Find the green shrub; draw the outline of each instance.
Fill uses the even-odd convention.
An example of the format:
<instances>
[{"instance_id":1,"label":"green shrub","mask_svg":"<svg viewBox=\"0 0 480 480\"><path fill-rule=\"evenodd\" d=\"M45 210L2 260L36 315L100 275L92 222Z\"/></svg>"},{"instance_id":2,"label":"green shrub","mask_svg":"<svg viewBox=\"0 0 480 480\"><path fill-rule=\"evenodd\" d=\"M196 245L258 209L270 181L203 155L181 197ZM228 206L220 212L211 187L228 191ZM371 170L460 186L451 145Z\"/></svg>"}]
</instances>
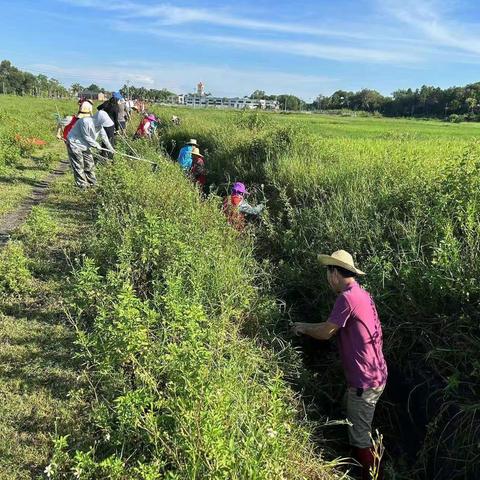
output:
<instances>
[{"instance_id":1,"label":"green shrub","mask_svg":"<svg viewBox=\"0 0 480 480\"><path fill-rule=\"evenodd\" d=\"M58 226L56 222L51 216L48 210L42 206L34 206L32 209L30 214L20 230L21 237L25 244L31 252L41 253L47 251L49 246L51 245L58 233Z\"/></svg>"},{"instance_id":2,"label":"green shrub","mask_svg":"<svg viewBox=\"0 0 480 480\"><path fill-rule=\"evenodd\" d=\"M0 252L0 293L9 294L21 294L29 291L31 287L31 275L28 266L29 262L25 255L23 246L21 242L10 241Z\"/></svg>"}]
</instances>

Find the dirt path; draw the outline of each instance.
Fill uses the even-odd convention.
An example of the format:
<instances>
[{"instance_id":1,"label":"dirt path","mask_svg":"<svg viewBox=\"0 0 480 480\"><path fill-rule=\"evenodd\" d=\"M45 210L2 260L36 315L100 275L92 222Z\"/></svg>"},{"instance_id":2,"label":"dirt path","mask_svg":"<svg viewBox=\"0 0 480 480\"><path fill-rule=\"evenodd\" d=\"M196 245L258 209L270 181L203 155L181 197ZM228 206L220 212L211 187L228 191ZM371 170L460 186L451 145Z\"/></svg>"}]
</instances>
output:
<instances>
[{"instance_id":1,"label":"dirt path","mask_svg":"<svg viewBox=\"0 0 480 480\"><path fill-rule=\"evenodd\" d=\"M0 221L0 246L4 245L10 238L12 232L22 224L30 212L32 207L42 202L47 195L49 187L56 179L67 171L69 165L67 160L63 160L58 164L57 168L44 179L36 183L29 198L22 203L18 208L4 216Z\"/></svg>"}]
</instances>

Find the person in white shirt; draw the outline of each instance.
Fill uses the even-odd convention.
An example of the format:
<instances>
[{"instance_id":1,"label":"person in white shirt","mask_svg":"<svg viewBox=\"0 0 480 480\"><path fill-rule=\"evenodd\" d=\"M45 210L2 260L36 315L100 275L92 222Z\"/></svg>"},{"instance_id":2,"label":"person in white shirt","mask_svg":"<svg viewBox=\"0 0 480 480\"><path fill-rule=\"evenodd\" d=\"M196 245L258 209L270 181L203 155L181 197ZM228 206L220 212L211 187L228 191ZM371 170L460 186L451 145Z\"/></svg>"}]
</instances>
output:
<instances>
[{"instance_id":1,"label":"person in white shirt","mask_svg":"<svg viewBox=\"0 0 480 480\"><path fill-rule=\"evenodd\" d=\"M80 189L96 185L95 164L91 150L93 148L101 149L101 146L96 139L100 137L103 143L110 152L114 154L114 150L103 127L112 127L113 122L107 113L101 110L97 112L94 116L79 119L68 135L66 145L76 184Z\"/></svg>"}]
</instances>

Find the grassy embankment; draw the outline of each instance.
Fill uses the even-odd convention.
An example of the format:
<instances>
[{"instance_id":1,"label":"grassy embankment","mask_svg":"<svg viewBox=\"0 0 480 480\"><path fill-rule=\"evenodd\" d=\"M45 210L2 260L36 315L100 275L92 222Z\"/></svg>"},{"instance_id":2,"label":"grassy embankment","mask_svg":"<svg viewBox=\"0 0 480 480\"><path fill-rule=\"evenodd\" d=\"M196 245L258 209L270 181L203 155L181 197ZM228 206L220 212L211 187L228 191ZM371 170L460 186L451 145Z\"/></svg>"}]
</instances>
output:
<instances>
[{"instance_id":1,"label":"grassy embankment","mask_svg":"<svg viewBox=\"0 0 480 480\"><path fill-rule=\"evenodd\" d=\"M439 122L362 118L343 118L307 115L262 115L212 111L168 110L161 111L165 119L174 111L183 119L181 128L168 127L162 137L166 150L188 138L195 137L207 152L209 181L224 188L230 181L243 180L253 187L263 183L269 199L269 211L257 233L257 252L270 259L272 276L276 279L276 294L286 300L291 316L301 319L325 319L333 301L324 281L324 273L315 260L316 253L344 248L354 253L361 267L369 273L364 283L374 295L384 324L385 346L391 372L390 385L379 408L378 422L387 435L387 451L391 462L402 472L402 454L406 451L410 457L407 475L426 475L430 478L473 478L479 475L478 447L479 347L478 329L480 218L480 149L476 137L480 131L479 124L450 125ZM335 400L340 398L342 389L341 372L332 366L333 360L326 347L305 345L308 363L317 373L317 385L307 387L323 414L334 411L325 400L325 388Z\"/></svg>"},{"instance_id":2,"label":"grassy embankment","mask_svg":"<svg viewBox=\"0 0 480 480\"><path fill-rule=\"evenodd\" d=\"M7 401L1 426L13 440L3 443L6 478L23 478L40 473L49 457L48 474L51 478L178 478L266 478L334 479L336 462L327 462L314 452L309 426L302 420L300 404L286 383L280 365L287 361L291 370L299 359L288 346L274 353L275 336L268 337L264 334L279 315L274 300L258 290L258 278L268 279L253 260L251 241L238 239L226 223L215 200L204 203L175 165L161 161L161 175L155 175L138 164L109 166L100 173L101 186L94 196L85 197L70 187L49 216L44 207L36 209L21 235L24 244L9 243L1 260L3 322L5 343L22 345L7 349L3 387ZM76 227L67 235L67 248L74 257L90 256L74 266L73 280L68 282L66 258L60 254L64 223L56 220L65 208ZM91 213L84 219L80 212L91 209L94 202L97 219L89 236L74 230L91 221ZM75 344L72 329L66 326L64 308L76 327ZM74 378L87 370L83 385ZM148 145L142 154L157 157ZM18 421L23 410L28 421ZM49 435L57 432L52 445Z\"/></svg>"}]
</instances>

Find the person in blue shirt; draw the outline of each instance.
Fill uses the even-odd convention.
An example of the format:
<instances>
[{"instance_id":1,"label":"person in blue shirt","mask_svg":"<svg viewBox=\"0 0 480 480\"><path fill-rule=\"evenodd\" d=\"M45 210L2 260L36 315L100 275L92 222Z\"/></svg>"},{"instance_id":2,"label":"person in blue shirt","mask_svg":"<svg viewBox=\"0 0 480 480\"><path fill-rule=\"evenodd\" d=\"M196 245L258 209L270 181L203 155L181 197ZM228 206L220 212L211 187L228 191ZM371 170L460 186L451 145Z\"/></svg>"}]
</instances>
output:
<instances>
[{"instance_id":1,"label":"person in blue shirt","mask_svg":"<svg viewBox=\"0 0 480 480\"><path fill-rule=\"evenodd\" d=\"M183 171L190 171L192 164L192 153L193 147L199 147L198 143L197 143L196 139L190 139L190 141L186 143L184 147L182 147L179 153L177 160Z\"/></svg>"}]
</instances>

